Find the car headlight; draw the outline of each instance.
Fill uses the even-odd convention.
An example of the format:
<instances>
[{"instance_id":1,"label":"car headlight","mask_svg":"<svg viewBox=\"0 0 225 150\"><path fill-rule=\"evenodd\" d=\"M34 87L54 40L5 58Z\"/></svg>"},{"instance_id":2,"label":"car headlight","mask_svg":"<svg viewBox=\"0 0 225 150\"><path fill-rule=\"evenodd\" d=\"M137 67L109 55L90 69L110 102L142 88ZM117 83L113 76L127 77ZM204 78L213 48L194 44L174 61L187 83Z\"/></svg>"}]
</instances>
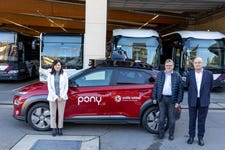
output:
<instances>
[{"instance_id":1,"label":"car headlight","mask_svg":"<svg viewBox=\"0 0 225 150\"><path fill-rule=\"evenodd\" d=\"M21 99L22 99L22 95L24 95L28 92L17 92L14 97L13 104L16 105L20 105Z\"/></svg>"},{"instance_id":2,"label":"car headlight","mask_svg":"<svg viewBox=\"0 0 225 150\"><path fill-rule=\"evenodd\" d=\"M14 100L14 105L18 105L17 106L21 103L18 103L21 101L17 100Z\"/></svg>"},{"instance_id":3,"label":"car headlight","mask_svg":"<svg viewBox=\"0 0 225 150\"><path fill-rule=\"evenodd\" d=\"M18 70L11 70L7 73L11 74L15 74L19 72Z\"/></svg>"},{"instance_id":4,"label":"car headlight","mask_svg":"<svg viewBox=\"0 0 225 150\"><path fill-rule=\"evenodd\" d=\"M24 95L28 93L29 92L18 92L17 95Z\"/></svg>"}]
</instances>

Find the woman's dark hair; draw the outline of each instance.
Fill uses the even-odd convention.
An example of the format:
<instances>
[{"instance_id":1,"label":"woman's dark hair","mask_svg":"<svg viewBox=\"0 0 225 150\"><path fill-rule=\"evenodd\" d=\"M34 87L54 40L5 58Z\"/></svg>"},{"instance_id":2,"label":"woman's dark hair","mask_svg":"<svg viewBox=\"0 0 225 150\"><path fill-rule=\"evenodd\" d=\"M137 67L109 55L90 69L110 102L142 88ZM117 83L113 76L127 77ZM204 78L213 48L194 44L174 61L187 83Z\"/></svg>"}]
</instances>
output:
<instances>
[{"instance_id":1,"label":"woman's dark hair","mask_svg":"<svg viewBox=\"0 0 225 150\"><path fill-rule=\"evenodd\" d=\"M54 68L55 65L59 63L61 64L61 68L59 72L59 74L62 74L63 73L63 69L62 62L61 61L57 59L58 60L54 60L52 64L51 72L50 73L55 75L56 74L56 70Z\"/></svg>"}]
</instances>

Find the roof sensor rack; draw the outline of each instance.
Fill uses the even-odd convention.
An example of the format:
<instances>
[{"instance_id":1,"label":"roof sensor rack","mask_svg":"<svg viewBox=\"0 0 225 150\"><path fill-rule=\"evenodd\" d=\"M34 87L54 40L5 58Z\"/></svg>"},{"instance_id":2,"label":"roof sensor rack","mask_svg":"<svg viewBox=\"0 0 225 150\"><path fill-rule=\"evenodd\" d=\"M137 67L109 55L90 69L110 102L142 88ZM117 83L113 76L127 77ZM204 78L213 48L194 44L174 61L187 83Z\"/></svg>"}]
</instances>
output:
<instances>
[{"instance_id":1,"label":"roof sensor rack","mask_svg":"<svg viewBox=\"0 0 225 150\"><path fill-rule=\"evenodd\" d=\"M152 70L153 66L152 68L152 65L142 62L136 62L132 60L127 59L124 61L119 60L105 59L104 60L102 59L96 60L98 59L90 59L89 62L89 66L93 67L106 66L120 67L124 67L139 68L148 69Z\"/></svg>"}]
</instances>

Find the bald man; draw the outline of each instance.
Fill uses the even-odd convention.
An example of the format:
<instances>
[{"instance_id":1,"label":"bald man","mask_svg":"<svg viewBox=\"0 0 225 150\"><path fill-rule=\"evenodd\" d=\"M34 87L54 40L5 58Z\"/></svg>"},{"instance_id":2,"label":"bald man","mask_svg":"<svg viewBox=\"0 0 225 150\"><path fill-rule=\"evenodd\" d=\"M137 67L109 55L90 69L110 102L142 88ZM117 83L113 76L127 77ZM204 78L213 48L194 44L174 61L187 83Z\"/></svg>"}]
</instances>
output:
<instances>
[{"instance_id":1,"label":"bald man","mask_svg":"<svg viewBox=\"0 0 225 150\"><path fill-rule=\"evenodd\" d=\"M199 57L195 58L193 63L194 67L194 70L191 70L187 75L186 83L188 90L188 96L189 116L189 138L187 141L188 144L192 144L194 140L196 127L196 119L198 123L197 130L198 128L198 143L201 147L202 146L204 145L203 136L204 138L205 128L205 123L208 111L208 109L210 102L210 94L212 87L213 77L212 72L203 69L203 62L202 58Z\"/></svg>"}]
</instances>

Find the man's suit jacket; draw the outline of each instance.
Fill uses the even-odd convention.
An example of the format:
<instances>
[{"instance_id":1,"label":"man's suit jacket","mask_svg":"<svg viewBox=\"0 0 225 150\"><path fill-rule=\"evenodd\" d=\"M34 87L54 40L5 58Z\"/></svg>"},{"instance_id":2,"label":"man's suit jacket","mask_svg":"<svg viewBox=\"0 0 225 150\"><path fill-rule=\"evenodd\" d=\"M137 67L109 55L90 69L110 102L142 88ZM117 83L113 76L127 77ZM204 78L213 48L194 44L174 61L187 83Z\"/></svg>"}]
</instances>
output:
<instances>
[{"instance_id":1,"label":"man's suit jacket","mask_svg":"<svg viewBox=\"0 0 225 150\"><path fill-rule=\"evenodd\" d=\"M179 103L180 104L182 102L183 98L183 86L181 77L179 73L175 71L173 71L172 75L171 73L172 94L172 101L175 105L175 103ZM163 88L165 80L165 71L160 71L157 75L157 77L154 84L153 95L152 93L153 99L160 101L161 100Z\"/></svg>"},{"instance_id":2,"label":"man's suit jacket","mask_svg":"<svg viewBox=\"0 0 225 150\"><path fill-rule=\"evenodd\" d=\"M211 71L203 70L201 85L200 90L200 107L207 107L210 103L210 93L212 89L213 76ZM188 105L191 107L196 107L197 99L197 86L196 81L195 72L196 71L192 70L187 74L186 83L188 90Z\"/></svg>"}]
</instances>

